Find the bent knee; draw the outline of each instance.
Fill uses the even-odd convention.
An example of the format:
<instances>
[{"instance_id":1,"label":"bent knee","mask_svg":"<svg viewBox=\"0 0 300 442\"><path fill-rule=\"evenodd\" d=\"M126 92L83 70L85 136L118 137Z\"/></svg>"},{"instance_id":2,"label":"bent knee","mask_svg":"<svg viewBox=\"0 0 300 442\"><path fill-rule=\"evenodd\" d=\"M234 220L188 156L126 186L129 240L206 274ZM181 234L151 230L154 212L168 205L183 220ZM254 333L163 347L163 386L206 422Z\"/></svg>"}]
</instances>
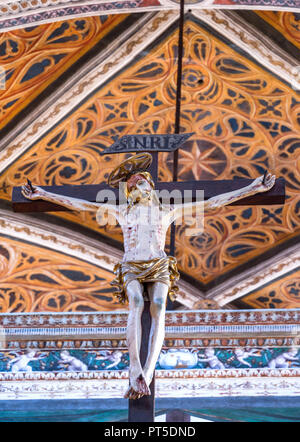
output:
<instances>
[{"instance_id":1,"label":"bent knee","mask_svg":"<svg viewBox=\"0 0 300 442\"><path fill-rule=\"evenodd\" d=\"M141 292L137 290L127 290L127 294L130 306L136 309L142 309L144 306L144 301L142 292Z\"/></svg>"},{"instance_id":2,"label":"bent knee","mask_svg":"<svg viewBox=\"0 0 300 442\"><path fill-rule=\"evenodd\" d=\"M166 298L164 297L154 297L151 303L151 308L154 314L157 313L157 314L163 312L164 312L166 305Z\"/></svg>"},{"instance_id":3,"label":"bent knee","mask_svg":"<svg viewBox=\"0 0 300 442\"><path fill-rule=\"evenodd\" d=\"M143 296L140 294L134 294L130 299L134 307L138 309L142 309L144 307L144 303Z\"/></svg>"},{"instance_id":4,"label":"bent knee","mask_svg":"<svg viewBox=\"0 0 300 442\"><path fill-rule=\"evenodd\" d=\"M143 294L141 289L138 284L134 284L134 282L133 282L128 285L126 292L129 300L129 304L133 307L135 308L142 309L144 305Z\"/></svg>"}]
</instances>

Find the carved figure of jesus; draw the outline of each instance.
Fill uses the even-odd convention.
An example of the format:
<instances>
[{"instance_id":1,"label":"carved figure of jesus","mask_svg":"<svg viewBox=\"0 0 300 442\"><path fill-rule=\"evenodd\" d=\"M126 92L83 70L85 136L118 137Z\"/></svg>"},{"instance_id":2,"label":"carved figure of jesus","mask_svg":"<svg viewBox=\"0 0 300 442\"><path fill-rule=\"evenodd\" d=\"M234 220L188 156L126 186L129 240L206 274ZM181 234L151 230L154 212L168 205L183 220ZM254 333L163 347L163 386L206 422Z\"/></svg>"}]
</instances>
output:
<instances>
[{"instance_id":1,"label":"carved figure of jesus","mask_svg":"<svg viewBox=\"0 0 300 442\"><path fill-rule=\"evenodd\" d=\"M129 310L127 332L127 341L130 359L129 378L129 386L124 398L136 399L146 395L150 395L150 386L164 339L166 302L168 294L171 298L175 298L177 287L176 282L179 277L175 257L168 257L164 251L167 230L171 224L184 214L192 214L198 202L190 202L181 204L167 205L161 204L156 195L152 178L148 172L139 169L127 175L125 181L126 204L113 205L106 203L96 203L51 193L39 187L29 184L22 186L22 192L25 197L31 199L43 199L66 207L71 210L84 211L92 211L107 210L109 214L113 215L119 223L123 232L125 253L122 262L115 267L116 278L112 283L118 288L117 295L121 301L129 300ZM238 190L219 195L202 202L205 211L215 210L240 199L271 189L275 182L275 175L266 174L254 180L250 185ZM141 318L144 306L144 295L146 291L150 302L150 312L152 320L148 348L148 356L143 367L140 361L140 353L142 330Z\"/></svg>"}]
</instances>

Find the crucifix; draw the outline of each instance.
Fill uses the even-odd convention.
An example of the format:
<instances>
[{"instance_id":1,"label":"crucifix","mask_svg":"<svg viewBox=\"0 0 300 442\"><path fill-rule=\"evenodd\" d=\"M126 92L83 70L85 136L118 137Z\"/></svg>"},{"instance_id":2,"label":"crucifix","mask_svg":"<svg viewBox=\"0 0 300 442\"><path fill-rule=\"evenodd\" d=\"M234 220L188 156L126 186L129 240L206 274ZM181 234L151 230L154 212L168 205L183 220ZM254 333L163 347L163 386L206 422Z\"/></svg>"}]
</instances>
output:
<instances>
[{"instance_id":1,"label":"crucifix","mask_svg":"<svg viewBox=\"0 0 300 442\"><path fill-rule=\"evenodd\" d=\"M175 255L175 232L174 223L185 214L191 213L200 203L207 212L226 205L260 205L283 204L285 199L284 180L266 173L255 180L231 180L177 182L178 150L192 134L180 134L180 102L183 14L184 0L181 0L176 111L175 134L151 135L128 135L116 140L103 154L136 153L121 163L110 175L108 184L80 186L48 186L38 187L29 181L26 185L13 189L13 210L20 212L37 212L71 210L97 212L97 221L105 219L105 210L118 221L122 228L124 239L124 259L115 267L116 277L114 284L117 288L117 295L121 301L129 300L129 309L127 339L130 358L129 386L124 396L129 399L129 421L142 422L150 422L154 420L154 377L155 367L164 339L164 322L167 298L176 299L177 281L179 276L175 256L167 256L164 250L167 230L171 225L171 236L170 255ZM174 158L173 182L166 183L158 181L158 152L173 152ZM191 201L178 204L166 204L158 198L157 192L164 190L170 194L173 190L177 190L183 195L185 190L191 192ZM197 193L201 189L204 193L204 201L197 201ZM99 201L99 194L105 195L105 191L114 198L107 197L105 201Z\"/></svg>"},{"instance_id":2,"label":"crucifix","mask_svg":"<svg viewBox=\"0 0 300 442\"><path fill-rule=\"evenodd\" d=\"M102 153L111 154L123 152L135 152L136 154L124 160L109 176L108 185L76 186L55 186L37 187L30 182L13 190L13 209L24 212L62 210L95 211L99 220L104 218L105 211L119 222L123 232L125 253L122 262L115 267L116 278L113 282L117 289L117 295L122 302L129 301L129 309L127 339L130 359L129 384L125 397L137 403L146 397L150 398L153 410L154 402L153 382L156 363L164 341L164 322L167 298L176 299L177 281L179 277L175 257L167 256L164 250L167 231L170 225L185 214L191 214L200 203L207 212L228 205L259 205L280 204L284 202L284 181L268 173L254 180L171 182L165 183L157 181L158 171L157 155L159 151L175 151L191 134L174 135L130 135L123 137ZM182 191L191 190L193 195L190 201L179 204L167 204L159 199L156 192L160 189L170 191L176 189ZM96 195L105 195L106 189L113 193L106 193L115 197L113 201L100 202ZM204 189L204 201L196 201L195 191ZM150 314L142 319L146 295L149 303L148 307ZM143 326L148 320L148 336L143 336ZM144 407L132 407L135 411L134 415ZM152 175L148 172L152 163ZM144 416L139 421L148 421ZM152 155L156 157L153 165Z\"/></svg>"}]
</instances>

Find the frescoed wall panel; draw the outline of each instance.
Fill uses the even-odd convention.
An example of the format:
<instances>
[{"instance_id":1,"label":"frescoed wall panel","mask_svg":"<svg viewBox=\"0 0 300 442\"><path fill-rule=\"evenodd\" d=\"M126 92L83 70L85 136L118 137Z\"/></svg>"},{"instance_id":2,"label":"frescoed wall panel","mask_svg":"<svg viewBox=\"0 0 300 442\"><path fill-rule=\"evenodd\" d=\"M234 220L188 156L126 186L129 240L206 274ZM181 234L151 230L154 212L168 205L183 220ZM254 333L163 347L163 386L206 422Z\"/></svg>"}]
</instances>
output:
<instances>
[{"instance_id":1,"label":"frescoed wall panel","mask_svg":"<svg viewBox=\"0 0 300 442\"><path fill-rule=\"evenodd\" d=\"M300 350L287 348L269 348L251 349L239 348L235 349L225 348L209 348L205 349L195 348L163 349L156 365L156 370L180 370L187 369L210 370L241 369L296 368L300 367ZM21 351L6 351L0 352L0 373L35 372L88 372L110 370L129 370L129 355L127 350L71 350L53 351L37 349ZM20 363L21 356L27 362L25 365Z\"/></svg>"},{"instance_id":2,"label":"frescoed wall panel","mask_svg":"<svg viewBox=\"0 0 300 442\"><path fill-rule=\"evenodd\" d=\"M166 316L166 340L156 367L156 397L183 398L250 396L257 398L261 396L295 396L299 390L299 310L283 310L274 311L269 310L249 311L218 311L168 312ZM7 342L0 348L0 399L36 399L42 395L43 399L122 398L128 385L128 353L126 349L125 338L127 313L114 312L91 313L59 313L0 315L0 322Z\"/></svg>"}]
</instances>

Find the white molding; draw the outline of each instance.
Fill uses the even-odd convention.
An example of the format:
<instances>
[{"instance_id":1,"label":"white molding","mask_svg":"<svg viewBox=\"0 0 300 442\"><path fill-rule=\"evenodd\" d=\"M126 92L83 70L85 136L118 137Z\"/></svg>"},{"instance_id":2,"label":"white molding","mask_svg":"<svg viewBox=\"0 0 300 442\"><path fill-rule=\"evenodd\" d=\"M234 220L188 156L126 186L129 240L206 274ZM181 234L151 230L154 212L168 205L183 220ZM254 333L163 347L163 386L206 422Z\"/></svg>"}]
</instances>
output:
<instances>
[{"instance_id":1,"label":"white molding","mask_svg":"<svg viewBox=\"0 0 300 442\"><path fill-rule=\"evenodd\" d=\"M180 336L183 338L220 337L224 338L229 337L250 337L263 336L268 337L273 335L277 335L282 337L287 336L300 336L300 325L295 324L281 325L249 325L245 326L241 325L207 326L202 325L180 326L165 326L165 335L166 339ZM123 327L76 327L38 328L28 327L23 329L21 328L12 328L6 329L2 335L2 339L10 340L15 339L22 340L47 338L48 339L104 339L109 337L111 339L126 339L126 332L127 326Z\"/></svg>"},{"instance_id":2,"label":"white molding","mask_svg":"<svg viewBox=\"0 0 300 442\"><path fill-rule=\"evenodd\" d=\"M180 338L182 329L193 333L193 327L202 327L205 332L209 332L231 333L235 330L246 333L250 331L277 332L289 333L293 330L297 331L300 326L300 309L257 309L253 310L181 310L167 311L166 316L166 326L171 331L176 333ZM39 335L43 335L42 331L38 332L38 330L52 330L56 334L59 327L65 328L64 333L69 329L72 335L76 334L79 336L83 331L85 327L88 328L90 333L100 327L105 327L113 330L113 328L126 328L128 312L122 311L116 311L112 312L62 312L0 313L0 325L5 332L17 328L19 335L23 333L28 335L32 334L31 330L35 330ZM44 333L44 338L46 338L47 333ZM96 330L95 337L99 333ZM255 326L257 330L253 329Z\"/></svg>"},{"instance_id":3,"label":"white molding","mask_svg":"<svg viewBox=\"0 0 300 442\"><path fill-rule=\"evenodd\" d=\"M95 246L95 241L88 238L82 234L73 232L69 229L52 225L44 221L39 222L32 218L24 216L20 214L15 215L7 212L0 209L0 218L1 234L10 236L21 241L27 241L38 246L50 248L54 251L63 253L73 257L103 268L112 271L114 266L121 258L122 254L112 247L108 246L100 241Z\"/></svg>"},{"instance_id":4,"label":"white molding","mask_svg":"<svg viewBox=\"0 0 300 442\"><path fill-rule=\"evenodd\" d=\"M298 269L300 264L300 254L299 245L290 248L279 253L272 258L266 260L262 263L258 265L250 267L249 270L243 272L236 276L231 278L227 281L216 288L211 290L207 295L208 297L213 299L222 307L235 300L245 296L253 291L258 289L271 281L283 276Z\"/></svg>"},{"instance_id":5,"label":"white molding","mask_svg":"<svg viewBox=\"0 0 300 442\"><path fill-rule=\"evenodd\" d=\"M211 397L268 396L295 396L300 394L300 369L285 370L260 369L252 370L235 370L161 370L156 372L156 389L155 394L156 398ZM106 371L108 372L74 373L44 373L40 372L30 373L0 373L0 400L14 400L51 399L63 399L122 398L128 386L128 372Z\"/></svg>"},{"instance_id":6,"label":"white molding","mask_svg":"<svg viewBox=\"0 0 300 442\"><path fill-rule=\"evenodd\" d=\"M2 0L0 6L7 6L7 11L0 11L0 20L4 21L8 19L14 20L10 25L0 30L0 32L4 32L33 25L37 25L70 19L82 17L117 14L133 13L140 13L154 11L172 10L179 11L179 6L178 2L167 0L162 0L158 6L128 7L128 2L104 1L106 0L56 0L47 0L44 2L37 0L33 5L31 0ZM299 12L300 8L296 6L272 5L233 5L213 4L213 0L203 0L198 3L187 4L186 7L195 10L203 10L204 8L208 10L267 10ZM29 22L23 23L20 19L28 17ZM91 6L99 5L99 11L94 8L88 9ZM66 11L69 8L76 8L76 12ZM124 3L124 9L119 6ZM118 7L113 7L116 2ZM103 4L103 9L100 8Z\"/></svg>"}]
</instances>

